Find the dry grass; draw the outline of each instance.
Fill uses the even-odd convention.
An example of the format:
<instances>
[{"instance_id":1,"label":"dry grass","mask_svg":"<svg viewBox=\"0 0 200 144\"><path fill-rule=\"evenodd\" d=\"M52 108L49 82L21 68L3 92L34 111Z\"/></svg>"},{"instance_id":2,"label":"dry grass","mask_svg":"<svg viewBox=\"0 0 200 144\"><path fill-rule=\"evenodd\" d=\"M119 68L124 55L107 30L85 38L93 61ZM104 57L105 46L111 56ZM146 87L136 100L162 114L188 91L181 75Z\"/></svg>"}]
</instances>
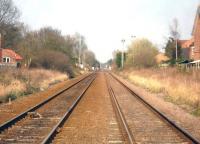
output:
<instances>
[{"instance_id":1,"label":"dry grass","mask_svg":"<svg viewBox=\"0 0 200 144\"><path fill-rule=\"evenodd\" d=\"M34 87L36 87L42 90L43 89L45 89L49 87L49 85L65 80L68 78L66 74L61 73L57 71L53 71L41 69L37 69L29 71L30 79L30 84Z\"/></svg>"},{"instance_id":2,"label":"dry grass","mask_svg":"<svg viewBox=\"0 0 200 144\"><path fill-rule=\"evenodd\" d=\"M6 85L5 85L1 83L0 88L0 96L3 96L11 92L11 91L14 92L24 91L26 89L26 85L20 81L16 79L14 79L10 84Z\"/></svg>"},{"instance_id":3,"label":"dry grass","mask_svg":"<svg viewBox=\"0 0 200 144\"><path fill-rule=\"evenodd\" d=\"M29 70L25 69L0 69L0 102L4 102L7 101L7 100L10 96L12 100L20 96L30 94L34 92L47 89L50 85L54 84L67 79L69 77L65 74L61 73L57 71L48 70L40 69L33 69Z\"/></svg>"},{"instance_id":4,"label":"dry grass","mask_svg":"<svg viewBox=\"0 0 200 144\"><path fill-rule=\"evenodd\" d=\"M128 78L130 80L135 84L144 88L147 89L152 92L159 93L163 91L163 87L160 82L156 81L155 80L151 78L147 79L143 77L136 75L129 75Z\"/></svg>"},{"instance_id":5,"label":"dry grass","mask_svg":"<svg viewBox=\"0 0 200 144\"><path fill-rule=\"evenodd\" d=\"M124 77L127 78L135 84L148 90L155 93L164 93L165 97L164 96L165 99L181 106L185 108L189 108L193 113L200 108L200 71L196 71L182 72L181 71L174 68L169 68L165 69L139 69L141 70L129 69L119 73Z\"/></svg>"}]
</instances>

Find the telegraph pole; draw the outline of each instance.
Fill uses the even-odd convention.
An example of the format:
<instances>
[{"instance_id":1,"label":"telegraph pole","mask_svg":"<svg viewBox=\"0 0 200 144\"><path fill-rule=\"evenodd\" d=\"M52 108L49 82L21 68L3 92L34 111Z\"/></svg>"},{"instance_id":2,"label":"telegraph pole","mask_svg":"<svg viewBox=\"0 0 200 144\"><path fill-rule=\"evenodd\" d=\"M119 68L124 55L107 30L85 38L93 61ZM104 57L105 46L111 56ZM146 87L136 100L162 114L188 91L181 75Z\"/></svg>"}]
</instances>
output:
<instances>
[{"instance_id":1,"label":"telegraph pole","mask_svg":"<svg viewBox=\"0 0 200 144\"><path fill-rule=\"evenodd\" d=\"M80 35L79 42L79 56L78 60L79 62L79 67L81 64L81 51L82 41L82 37Z\"/></svg>"},{"instance_id":2,"label":"telegraph pole","mask_svg":"<svg viewBox=\"0 0 200 144\"><path fill-rule=\"evenodd\" d=\"M136 36L131 35L131 41L130 45L134 44L133 43L134 38L136 38ZM135 58L135 52L133 52L133 58L132 62L135 63L135 60L134 62Z\"/></svg>"},{"instance_id":3,"label":"telegraph pole","mask_svg":"<svg viewBox=\"0 0 200 144\"><path fill-rule=\"evenodd\" d=\"M178 42L177 41L178 41L176 37L176 60L177 62L178 56Z\"/></svg>"}]
</instances>

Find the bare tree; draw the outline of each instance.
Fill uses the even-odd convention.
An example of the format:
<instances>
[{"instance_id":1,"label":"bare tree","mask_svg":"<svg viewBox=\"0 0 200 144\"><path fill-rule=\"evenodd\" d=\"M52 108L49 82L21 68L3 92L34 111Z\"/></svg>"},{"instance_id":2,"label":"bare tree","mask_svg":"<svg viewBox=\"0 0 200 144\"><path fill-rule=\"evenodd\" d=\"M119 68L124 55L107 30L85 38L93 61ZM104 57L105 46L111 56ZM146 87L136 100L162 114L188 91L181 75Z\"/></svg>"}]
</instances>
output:
<instances>
[{"instance_id":1,"label":"bare tree","mask_svg":"<svg viewBox=\"0 0 200 144\"><path fill-rule=\"evenodd\" d=\"M178 20L177 18L174 18L172 23L169 27L170 32L170 36L174 39L179 39L180 37L179 25Z\"/></svg>"},{"instance_id":2,"label":"bare tree","mask_svg":"<svg viewBox=\"0 0 200 144\"><path fill-rule=\"evenodd\" d=\"M85 50L84 53L84 63L90 66L91 67L95 65L96 61L95 55L92 51L88 50Z\"/></svg>"},{"instance_id":3,"label":"bare tree","mask_svg":"<svg viewBox=\"0 0 200 144\"><path fill-rule=\"evenodd\" d=\"M73 54L77 59L79 64L82 64L84 61L84 52L88 49L87 46L86 42L85 41L85 37L78 33L75 33L74 37L73 35L75 43L75 47L73 47Z\"/></svg>"},{"instance_id":4,"label":"bare tree","mask_svg":"<svg viewBox=\"0 0 200 144\"><path fill-rule=\"evenodd\" d=\"M16 23L16 22L18 19L20 15L20 13L18 9L14 4L12 0L0 0L0 28L5 27L3 26L8 25Z\"/></svg>"},{"instance_id":5,"label":"bare tree","mask_svg":"<svg viewBox=\"0 0 200 144\"><path fill-rule=\"evenodd\" d=\"M0 32L2 36L2 47L11 47L17 44L15 43L20 40L21 35L21 26L22 24L18 22L19 16L20 18L20 13L18 9L14 4L12 0L0 0Z\"/></svg>"},{"instance_id":6,"label":"bare tree","mask_svg":"<svg viewBox=\"0 0 200 144\"><path fill-rule=\"evenodd\" d=\"M181 49L179 45L178 44L178 40L180 37L179 24L177 19L175 18L174 18L172 23L169 27L170 37L167 44L165 49L166 55L170 57L173 61L174 58L177 62L178 58L182 57L181 56Z\"/></svg>"}]
</instances>

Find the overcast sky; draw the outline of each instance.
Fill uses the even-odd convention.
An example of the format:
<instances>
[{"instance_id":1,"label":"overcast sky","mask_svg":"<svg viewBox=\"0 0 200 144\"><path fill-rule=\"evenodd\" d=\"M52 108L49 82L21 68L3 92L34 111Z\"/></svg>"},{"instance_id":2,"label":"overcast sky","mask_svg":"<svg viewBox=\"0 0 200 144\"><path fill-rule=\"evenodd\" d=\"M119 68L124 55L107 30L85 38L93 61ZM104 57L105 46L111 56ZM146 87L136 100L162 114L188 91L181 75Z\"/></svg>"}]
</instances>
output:
<instances>
[{"instance_id":1,"label":"overcast sky","mask_svg":"<svg viewBox=\"0 0 200 144\"><path fill-rule=\"evenodd\" d=\"M51 26L61 30L63 35L72 34L78 32L85 36L88 47L96 54L98 60L104 62L112 57L112 52L116 49L121 49L122 46L121 41L122 38L126 39L127 45L131 39L131 35L141 38L144 37L149 39L161 49L169 32L169 25L175 17L179 20L181 35L182 40L190 38L197 7L200 0L14 0L14 1L22 13L21 19L24 23L29 25L31 29L38 29L45 26Z\"/></svg>"}]
</instances>

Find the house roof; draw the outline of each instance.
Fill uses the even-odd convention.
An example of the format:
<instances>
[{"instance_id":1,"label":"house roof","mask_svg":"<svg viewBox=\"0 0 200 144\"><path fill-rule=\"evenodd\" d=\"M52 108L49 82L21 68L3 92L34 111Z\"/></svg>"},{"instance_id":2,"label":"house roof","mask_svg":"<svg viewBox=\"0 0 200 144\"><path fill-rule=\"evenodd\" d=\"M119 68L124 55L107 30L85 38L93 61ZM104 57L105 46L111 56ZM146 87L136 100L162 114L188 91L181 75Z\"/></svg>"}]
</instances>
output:
<instances>
[{"instance_id":1,"label":"house roof","mask_svg":"<svg viewBox=\"0 0 200 144\"><path fill-rule=\"evenodd\" d=\"M5 53L9 53L13 59L14 58L16 60L22 60L23 58L18 54L12 50L8 48L4 49L2 49L2 54Z\"/></svg>"}]
</instances>

